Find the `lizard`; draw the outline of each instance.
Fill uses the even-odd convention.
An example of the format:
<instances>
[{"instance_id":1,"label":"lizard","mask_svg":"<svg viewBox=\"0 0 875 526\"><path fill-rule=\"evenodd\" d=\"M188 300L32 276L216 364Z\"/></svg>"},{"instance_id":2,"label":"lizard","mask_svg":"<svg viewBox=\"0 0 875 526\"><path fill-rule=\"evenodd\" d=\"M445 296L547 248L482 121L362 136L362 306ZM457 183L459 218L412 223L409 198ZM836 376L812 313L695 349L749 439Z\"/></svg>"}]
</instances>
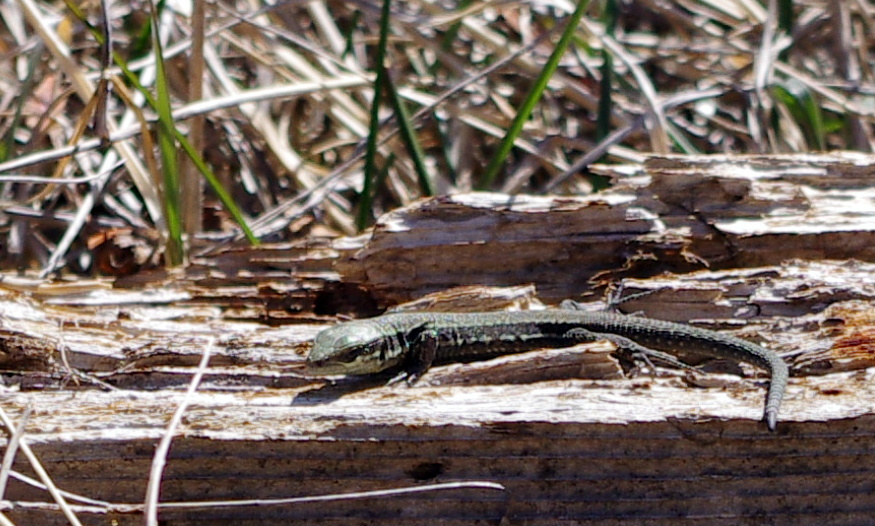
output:
<instances>
[{"instance_id":1,"label":"lizard","mask_svg":"<svg viewBox=\"0 0 875 526\"><path fill-rule=\"evenodd\" d=\"M307 369L311 375L367 375L400 368L408 374L408 383L413 383L433 364L472 361L547 347L558 347L602 339L610 340L621 347L675 363L674 358L661 351L690 351L713 357L751 363L769 372L771 379L766 398L763 419L770 430L774 431L789 375L786 363L773 351L736 337L684 324L605 312L586 312L564 308L559 310L464 313L410 312L384 314L378 317L341 323L319 332L307 359Z\"/></svg>"}]
</instances>

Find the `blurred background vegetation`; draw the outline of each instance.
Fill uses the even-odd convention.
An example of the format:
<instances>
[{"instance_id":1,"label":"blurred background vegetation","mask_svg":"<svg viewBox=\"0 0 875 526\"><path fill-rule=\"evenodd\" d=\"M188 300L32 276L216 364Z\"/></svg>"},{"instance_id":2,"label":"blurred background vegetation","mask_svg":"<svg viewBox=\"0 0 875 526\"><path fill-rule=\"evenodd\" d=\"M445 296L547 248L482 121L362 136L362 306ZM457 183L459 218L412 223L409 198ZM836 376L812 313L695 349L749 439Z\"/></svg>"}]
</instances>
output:
<instances>
[{"instance_id":1,"label":"blurred background vegetation","mask_svg":"<svg viewBox=\"0 0 875 526\"><path fill-rule=\"evenodd\" d=\"M56 272L122 275L157 266L177 266L230 245L296 241L361 232L382 213L423 196L479 190L513 193L591 193L607 184L586 171L592 163L640 163L646 153L790 153L834 149L872 151L875 96L872 59L875 7L864 1L650 0L548 1L295 1L129 2L0 0L0 269L48 277Z\"/></svg>"}]
</instances>

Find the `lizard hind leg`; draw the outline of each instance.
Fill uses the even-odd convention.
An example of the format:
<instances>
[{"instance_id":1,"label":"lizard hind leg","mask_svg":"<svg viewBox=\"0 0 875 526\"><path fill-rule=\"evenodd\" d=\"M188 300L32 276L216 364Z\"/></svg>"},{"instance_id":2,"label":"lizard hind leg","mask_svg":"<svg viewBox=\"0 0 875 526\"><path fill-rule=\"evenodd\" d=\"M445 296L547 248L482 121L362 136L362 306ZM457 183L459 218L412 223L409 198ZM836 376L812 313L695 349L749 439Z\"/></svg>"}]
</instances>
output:
<instances>
[{"instance_id":1,"label":"lizard hind leg","mask_svg":"<svg viewBox=\"0 0 875 526\"><path fill-rule=\"evenodd\" d=\"M695 368L679 360L674 356L670 354L652 349L642 345L629 338L615 334L595 332L582 328L574 328L565 333L566 338L572 338L581 341L591 341L606 340L612 342L621 349L631 353L632 361L637 363L642 362L652 371L656 370L650 358L668 365L687 370L696 371Z\"/></svg>"}]
</instances>

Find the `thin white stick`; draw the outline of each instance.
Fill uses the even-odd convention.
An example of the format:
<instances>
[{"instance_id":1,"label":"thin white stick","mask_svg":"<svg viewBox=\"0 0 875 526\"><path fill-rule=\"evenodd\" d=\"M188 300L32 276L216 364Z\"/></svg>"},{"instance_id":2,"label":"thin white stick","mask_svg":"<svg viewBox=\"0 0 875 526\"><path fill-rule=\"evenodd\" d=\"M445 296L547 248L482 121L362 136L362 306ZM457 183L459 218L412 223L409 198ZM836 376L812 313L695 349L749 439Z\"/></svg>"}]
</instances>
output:
<instances>
[{"instance_id":1,"label":"thin white stick","mask_svg":"<svg viewBox=\"0 0 875 526\"><path fill-rule=\"evenodd\" d=\"M101 500L95 499L64 490L58 490L66 499L72 502L98 507L103 506L108 512L112 507L123 506L131 506L127 504L119 504ZM20 482L42 490L47 490L46 486L37 480L11 469L10 476ZM137 505L140 509L143 506L137 503Z\"/></svg>"},{"instance_id":2,"label":"thin white stick","mask_svg":"<svg viewBox=\"0 0 875 526\"><path fill-rule=\"evenodd\" d=\"M21 438L23 437L25 426L32 412L32 408L29 403L24 411L20 421L12 433L7 446L0 469L0 499L4 498L12 466L20 444Z\"/></svg>"},{"instance_id":3,"label":"thin white stick","mask_svg":"<svg viewBox=\"0 0 875 526\"><path fill-rule=\"evenodd\" d=\"M499 483L488 481L461 481L418 486L357 492L286 498L212 501L166 502L157 504L159 509L199 509L233 507L268 506L301 503L369 499L431 492L436 491L469 489L505 491L505 487ZM144 510L144 504L130 504L95 501L96 505L73 505L79 512L105 515L109 513L133 513ZM27 501L0 501L3 505L15 508L49 510L58 510L57 504L45 502Z\"/></svg>"},{"instance_id":4,"label":"thin white stick","mask_svg":"<svg viewBox=\"0 0 875 526\"><path fill-rule=\"evenodd\" d=\"M206 370L215 341L215 337L210 337L204 349L202 358L183 398L176 410L156 450L153 460L146 493L145 508L146 522L147 526L158 526L158 504L161 480L169 451L170 445L184 413Z\"/></svg>"},{"instance_id":5,"label":"thin white stick","mask_svg":"<svg viewBox=\"0 0 875 526\"><path fill-rule=\"evenodd\" d=\"M335 78L317 82L298 82L243 91L237 94L199 101L177 108L173 113L174 120L183 120L196 115L205 114L220 109L235 107L243 103L295 97L317 92L365 87L373 82L369 78L356 75L344 75ZM77 153L95 150L102 146L103 140L98 138L80 140L77 144L60 147L20 156L0 164L0 173L15 170L42 162L46 162ZM116 143L140 134L141 128L139 124L129 126L117 131L110 131L109 142Z\"/></svg>"},{"instance_id":6,"label":"thin white stick","mask_svg":"<svg viewBox=\"0 0 875 526\"><path fill-rule=\"evenodd\" d=\"M442 490L461 489L484 489L504 491L505 487L498 483L486 481L467 481L463 482L438 483L429 485L358 492L286 498L219 501L165 502L159 506L163 509L232 507L263 506L299 503L365 499L379 497L387 497Z\"/></svg>"},{"instance_id":7,"label":"thin white stick","mask_svg":"<svg viewBox=\"0 0 875 526\"><path fill-rule=\"evenodd\" d=\"M66 517L69 522L75 526L82 526L80 522L51 479L23 437L19 441L19 446L21 450L25 455L42 482L46 485L47 489ZM0 419L10 432L13 433L16 426L3 409L4 408L0 407Z\"/></svg>"}]
</instances>

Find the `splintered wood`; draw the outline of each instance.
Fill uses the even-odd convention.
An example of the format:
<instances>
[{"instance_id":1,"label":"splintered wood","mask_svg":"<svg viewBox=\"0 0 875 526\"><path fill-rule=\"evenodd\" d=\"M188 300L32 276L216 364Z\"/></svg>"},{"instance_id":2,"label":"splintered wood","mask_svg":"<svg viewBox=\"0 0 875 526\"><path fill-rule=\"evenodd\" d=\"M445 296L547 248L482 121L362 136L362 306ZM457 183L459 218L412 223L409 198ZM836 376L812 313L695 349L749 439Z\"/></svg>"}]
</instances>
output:
<instances>
[{"instance_id":1,"label":"splintered wood","mask_svg":"<svg viewBox=\"0 0 875 526\"><path fill-rule=\"evenodd\" d=\"M665 272L684 273L696 270L756 267L780 264L790 258L875 261L875 189L871 156L847 153L817 156L654 156L641 166L599 168L618 182L612 190L588 197L514 196L478 193L424 200L381 217L370 236L357 247L347 245L336 267L344 280L363 283L387 306L410 300L431 292L461 285L511 286L532 282L545 302L557 302L590 289L592 279L603 283L627 276L647 277Z\"/></svg>"},{"instance_id":2,"label":"splintered wood","mask_svg":"<svg viewBox=\"0 0 875 526\"><path fill-rule=\"evenodd\" d=\"M9 275L0 278L0 405L16 426L30 409L22 437L35 452L84 524L142 524L142 504L153 454L207 344L212 341L212 358L174 437L162 484L160 518L168 524L213 523L458 525L463 524L735 524L767 518L773 524L812 524L828 516L841 523L870 523L875 509L875 408L875 164L871 156L834 154L817 156L653 157L641 166L599 168L616 180L613 189L587 198L469 194L423 200L384 216L369 235L307 244L230 249L205 256L184 273L140 274L119 282L49 283ZM341 313L370 316L381 307L451 311L545 308L569 298L600 304L606 295L624 313L689 323L739 336L779 352L793 373L775 434L760 421L766 378L751 367L693 360L703 372L650 371L634 376L614 358L610 343L532 352L476 364L435 367L415 386L385 385L386 379L315 380L301 374L312 337ZM36 473L19 453L0 508L16 524L67 524L52 498L34 482ZM432 492L303 503L264 500L476 481L477 487L440 486ZM255 504L192 504L260 498Z\"/></svg>"}]
</instances>

